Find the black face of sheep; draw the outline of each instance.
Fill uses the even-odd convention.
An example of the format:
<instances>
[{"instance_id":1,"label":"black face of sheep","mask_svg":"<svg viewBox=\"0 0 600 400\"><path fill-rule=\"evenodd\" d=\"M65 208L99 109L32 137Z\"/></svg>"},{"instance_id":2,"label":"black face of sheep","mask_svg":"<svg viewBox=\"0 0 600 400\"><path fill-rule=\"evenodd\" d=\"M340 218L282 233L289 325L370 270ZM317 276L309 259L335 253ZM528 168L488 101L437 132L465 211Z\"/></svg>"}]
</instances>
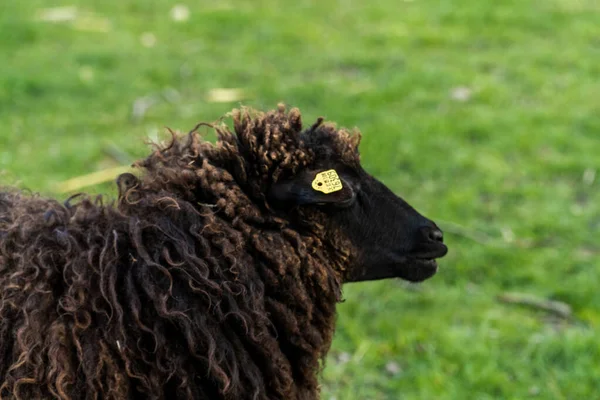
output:
<instances>
[{"instance_id":1,"label":"black face of sheep","mask_svg":"<svg viewBox=\"0 0 600 400\"><path fill-rule=\"evenodd\" d=\"M327 171L334 170L339 176L342 189L337 192L326 194L312 189L312 183L321 170L305 171L294 178L275 187L271 195L287 202L307 207L320 207L329 216L330 228L346 234L357 251L358 258L347 276L347 281L364 281L398 277L415 282L422 281L434 275L437 270L436 258L443 257L447 252L447 248L443 243L443 234L436 224L423 216L379 181L363 171L354 171L349 168L322 168Z\"/></svg>"},{"instance_id":2,"label":"black face of sheep","mask_svg":"<svg viewBox=\"0 0 600 400\"><path fill-rule=\"evenodd\" d=\"M434 222L423 216L401 198L397 196L381 182L367 173L358 165L350 166L345 164L340 160L332 160L315 168L310 168L301 172L292 178L275 185L270 192L271 198L283 208L295 207L316 208L327 214L328 229L339 234L347 237L355 250L355 258L345 276L345 282L355 282L398 277L413 282L420 282L434 275L438 267L435 259L445 256L448 250L443 241L443 233ZM333 180L333 192L319 187L324 184L328 174Z\"/></svg>"}]
</instances>

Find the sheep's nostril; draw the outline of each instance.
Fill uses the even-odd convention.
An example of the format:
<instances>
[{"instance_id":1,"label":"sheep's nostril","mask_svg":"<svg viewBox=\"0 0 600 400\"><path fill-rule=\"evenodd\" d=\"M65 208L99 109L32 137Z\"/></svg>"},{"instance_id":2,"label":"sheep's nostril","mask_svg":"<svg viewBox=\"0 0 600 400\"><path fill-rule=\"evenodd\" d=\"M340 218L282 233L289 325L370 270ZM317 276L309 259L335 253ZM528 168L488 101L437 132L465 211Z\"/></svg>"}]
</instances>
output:
<instances>
[{"instance_id":1,"label":"sheep's nostril","mask_svg":"<svg viewBox=\"0 0 600 400\"><path fill-rule=\"evenodd\" d=\"M440 229L434 228L432 229L430 229L427 236L432 241L439 242L443 242L443 233Z\"/></svg>"}]
</instances>

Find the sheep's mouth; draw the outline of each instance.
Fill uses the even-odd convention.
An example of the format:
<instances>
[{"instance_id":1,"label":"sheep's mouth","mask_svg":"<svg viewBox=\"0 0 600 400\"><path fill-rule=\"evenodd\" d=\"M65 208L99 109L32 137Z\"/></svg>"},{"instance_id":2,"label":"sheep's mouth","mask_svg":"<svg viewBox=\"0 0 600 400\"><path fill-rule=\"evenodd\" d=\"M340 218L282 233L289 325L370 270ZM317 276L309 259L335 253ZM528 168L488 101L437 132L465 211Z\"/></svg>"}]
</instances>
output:
<instances>
[{"instance_id":1,"label":"sheep's mouth","mask_svg":"<svg viewBox=\"0 0 600 400\"><path fill-rule=\"evenodd\" d=\"M423 261L435 261L435 259L444 257L447 254L448 250L447 246L442 243L437 243L433 244L428 244L419 249L419 251L412 254L412 258Z\"/></svg>"},{"instance_id":2,"label":"sheep's mouth","mask_svg":"<svg viewBox=\"0 0 600 400\"><path fill-rule=\"evenodd\" d=\"M423 258L416 258L415 260L414 258L414 263L418 266L428 268L437 268L438 266L437 260L434 258L429 259Z\"/></svg>"},{"instance_id":3,"label":"sheep's mouth","mask_svg":"<svg viewBox=\"0 0 600 400\"><path fill-rule=\"evenodd\" d=\"M404 275L403 278L409 281L416 282L421 282L431 277L437 273L438 267L437 259L445 256L449 249L443 244L439 243L434 247L429 248L425 251L411 255L409 258L409 262L410 266Z\"/></svg>"},{"instance_id":4,"label":"sheep's mouth","mask_svg":"<svg viewBox=\"0 0 600 400\"><path fill-rule=\"evenodd\" d=\"M398 251L388 252L381 250L376 253L380 258L376 261L369 264L362 264L350 273L346 279L346 282L355 282L368 281L392 278L399 278L411 282L421 282L435 275L438 269L437 258L443 257L448 251L446 246L442 244L433 246L429 245L425 250L422 246L419 252L414 252ZM374 255L370 255L371 260L375 258Z\"/></svg>"},{"instance_id":5,"label":"sheep's mouth","mask_svg":"<svg viewBox=\"0 0 600 400\"><path fill-rule=\"evenodd\" d=\"M421 282L434 276L438 270L438 264L435 258L414 258L412 257L407 259L406 265L397 276L410 282Z\"/></svg>"}]
</instances>

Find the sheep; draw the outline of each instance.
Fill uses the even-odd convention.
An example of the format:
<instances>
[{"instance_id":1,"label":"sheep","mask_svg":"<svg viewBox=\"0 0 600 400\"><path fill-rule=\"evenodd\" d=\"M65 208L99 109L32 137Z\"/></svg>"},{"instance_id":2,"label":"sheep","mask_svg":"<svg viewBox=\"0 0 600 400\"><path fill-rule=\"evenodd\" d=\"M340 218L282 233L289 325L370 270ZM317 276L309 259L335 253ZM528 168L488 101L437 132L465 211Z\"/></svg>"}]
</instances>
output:
<instances>
[{"instance_id":1,"label":"sheep","mask_svg":"<svg viewBox=\"0 0 600 400\"><path fill-rule=\"evenodd\" d=\"M433 276L437 270L436 259L447 254L441 230L362 168L358 149L361 133L339 129L320 118L310 127L303 130L300 111L281 106L265 113L245 108L232 110L233 131L223 123L211 125L219 136L216 143L207 142L194 130L187 135L175 134L168 144L156 146L151 155L133 165L141 172L117 177L118 198L108 203L103 197L75 196L63 202L10 189L0 192L0 399L319 399L318 379L334 333L336 310L344 283L393 278L417 282Z\"/></svg>"}]
</instances>

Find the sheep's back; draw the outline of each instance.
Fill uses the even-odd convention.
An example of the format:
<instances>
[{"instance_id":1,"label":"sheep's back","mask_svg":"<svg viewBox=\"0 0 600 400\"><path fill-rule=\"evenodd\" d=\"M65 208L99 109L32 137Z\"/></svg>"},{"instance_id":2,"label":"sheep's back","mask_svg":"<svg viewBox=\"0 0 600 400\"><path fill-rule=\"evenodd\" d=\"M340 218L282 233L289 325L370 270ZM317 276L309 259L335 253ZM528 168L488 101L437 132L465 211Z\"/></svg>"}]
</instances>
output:
<instances>
[{"instance_id":1,"label":"sheep's back","mask_svg":"<svg viewBox=\"0 0 600 400\"><path fill-rule=\"evenodd\" d=\"M14 194L0 199L0 366L1 395L20 394L22 398L46 398L52 395L65 398L85 398L94 392L103 398L150 398L254 398L295 398L297 394L287 351L297 352L310 345L288 343L289 350L282 349L267 311L290 313L283 303L274 299L265 302L265 278L272 275L271 266L247 253L243 235L226 222L212 215L203 216L183 206L125 212L86 200L74 206L67 206L51 200Z\"/></svg>"}]
</instances>

